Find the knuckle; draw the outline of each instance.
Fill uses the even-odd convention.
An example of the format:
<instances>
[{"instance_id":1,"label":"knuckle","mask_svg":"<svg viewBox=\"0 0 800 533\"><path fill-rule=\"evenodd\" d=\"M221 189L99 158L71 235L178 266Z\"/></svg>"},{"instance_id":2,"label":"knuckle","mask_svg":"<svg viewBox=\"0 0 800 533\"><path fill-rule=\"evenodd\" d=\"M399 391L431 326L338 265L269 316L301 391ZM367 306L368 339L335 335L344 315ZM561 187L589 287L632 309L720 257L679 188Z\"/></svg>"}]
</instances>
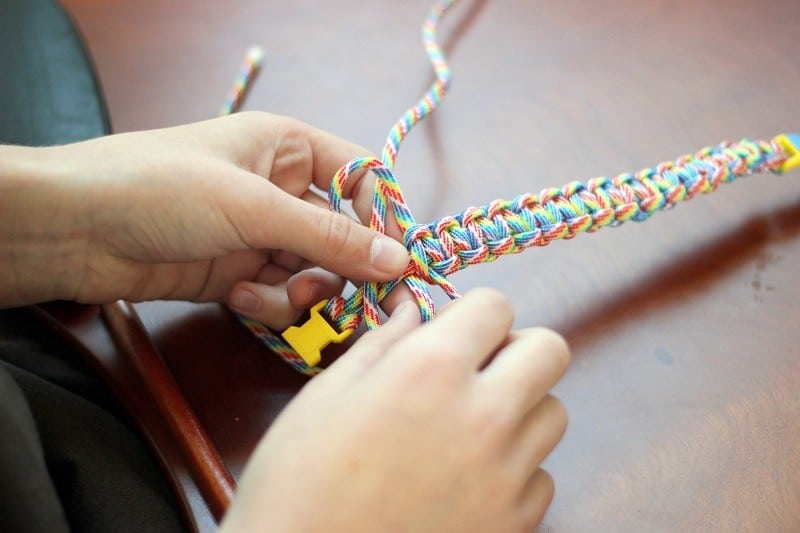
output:
<instances>
[{"instance_id":1,"label":"knuckle","mask_svg":"<svg viewBox=\"0 0 800 533\"><path fill-rule=\"evenodd\" d=\"M352 233L352 223L348 218L342 215L323 210L319 210L317 216L316 225L319 229L319 247L328 257L335 257L341 255L345 252Z\"/></svg>"},{"instance_id":2,"label":"knuckle","mask_svg":"<svg viewBox=\"0 0 800 533\"><path fill-rule=\"evenodd\" d=\"M453 344L441 341L432 341L429 345L429 351L425 357L429 359L432 366L440 368L449 368L455 366L459 366L464 357L463 351Z\"/></svg>"},{"instance_id":3,"label":"knuckle","mask_svg":"<svg viewBox=\"0 0 800 533\"><path fill-rule=\"evenodd\" d=\"M382 346L384 338L388 335L386 328L381 327L364 332L356 341L356 345L363 349L365 348L372 350L377 349L377 347Z\"/></svg>"},{"instance_id":4,"label":"knuckle","mask_svg":"<svg viewBox=\"0 0 800 533\"><path fill-rule=\"evenodd\" d=\"M505 334L510 331L514 318L513 309L510 300L502 293L494 289L482 287L470 290L454 304L460 307L462 313L468 313L479 314L484 317L496 328L503 330Z\"/></svg>"},{"instance_id":5,"label":"knuckle","mask_svg":"<svg viewBox=\"0 0 800 533\"><path fill-rule=\"evenodd\" d=\"M229 120L234 120L245 126L245 127L254 131L268 131L274 129L279 117L266 112L253 110L244 110L231 115Z\"/></svg>"},{"instance_id":6,"label":"knuckle","mask_svg":"<svg viewBox=\"0 0 800 533\"><path fill-rule=\"evenodd\" d=\"M409 353L406 357L407 362L405 369L409 382L424 386L434 386L441 390L450 390L460 377L460 373L455 370L459 368L458 359L460 354L451 347L431 345L415 353Z\"/></svg>"},{"instance_id":7,"label":"knuckle","mask_svg":"<svg viewBox=\"0 0 800 533\"><path fill-rule=\"evenodd\" d=\"M548 394L547 399L550 405L549 406L551 414L555 421L561 436L563 436L567 428L569 419L568 412L564 403L558 398Z\"/></svg>"},{"instance_id":8,"label":"knuckle","mask_svg":"<svg viewBox=\"0 0 800 533\"><path fill-rule=\"evenodd\" d=\"M253 314L252 318L262 323L271 329L281 331L294 324L299 320L302 315L302 311L295 309L288 305L276 302L265 304L259 312Z\"/></svg>"},{"instance_id":9,"label":"knuckle","mask_svg":"<svg viewBox=\"0 0 800 533\"><path fill-rule=\"evenodd\" d=\"M537 482L540 483L541 489L541 493L544 497L544 499L548 505L553 498L555 493L555 483L551 474L547 471L543 469L539 469L537 472ZM541 520L541 517L537 518Z\"/></svg>"},{"instance_id":10,"label":"knuckle","mask_svg":"<svg viewBox=\"0 0 800 533\"><path fill-rule=\"evenodd\" d=\"M555 485L554 480L552 476L548 471L544 469L539 470L543 485L544 485L547 493L553 495L555 491Z\"/></svg>"},{"instance_id":11,"label":"knuckle","mask_svg":"<svg viewBox=\"0 0 800 533\"><path fill-rule=\"evenodd\" d=\"M511 431L518 426L519 416L515 409L511 407L510 402L496 401L492 401L488 398L484 398L480 405L476 407L473 413L473 430L478 434L491 434L499 437Z\"/></svg>"},{"instance_id":12,"label":"knuckle","mask_svg":"<svg viewBox=\"0 0 800 533\"><path fill-rule=\"evenodd\" d=\"M555 361L562 372L568 367L571 359L570 350L566 340L559 334L552 330L545 328L534 328L530 331L534 337L535 341L543 353Z\"/></svg>"},{"instance_id":13,"label":"knuckle","mask_svg":"<svg viewBox=\"0 0 800 533\"><path fill-rule=\"evenodd\" d=\"M535 472L531 488L532 489L526 497L527 501L523 504L523 511L520 516L521 529L527 531L533 531L541 522L547 509L552 501L555 494L555 484L551 475L545 470L540 468Z\"/></svg>"},{"instance_id":14,"label":"knuckle","mask_svg":"<svg viewBox=\"0 0 800 533\"><path fill-rule=\"evenodd\" d=\"M503 293L493 288L481 287L469 291L468 296L472 299L480 300L481 305L494 310L510 313L512 308L510 301Z\"/></svg>"}]
</instances>

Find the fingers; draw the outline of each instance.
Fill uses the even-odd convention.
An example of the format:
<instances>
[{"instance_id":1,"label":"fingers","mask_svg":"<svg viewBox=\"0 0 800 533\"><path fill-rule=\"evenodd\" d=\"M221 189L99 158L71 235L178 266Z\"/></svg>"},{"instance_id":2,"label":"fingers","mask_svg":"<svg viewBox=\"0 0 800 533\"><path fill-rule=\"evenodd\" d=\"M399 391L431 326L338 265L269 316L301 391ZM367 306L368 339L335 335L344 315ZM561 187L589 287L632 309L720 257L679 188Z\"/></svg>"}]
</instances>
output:
<instances>
[{"instance_id":1,"label":"fingers","mask_svg":"<svg viewBox=\"0 0 800 533\"><path fill-rule=\"evenodd\" d=\"M351 279L383 281L399 277L408 265L409 256L403 245L322 206L322 198L307 191L310 178L319 187L326 190L336 170L352 158L367 153L363 148L298 121L266 114L246 114L238 119L243 130L252 129L256 123L266 131L273 130L274 134L257 136L262 140L236 156L250 159L249 164L240 165L254 173L249 176L257 179L241 180L235 189L226 188L215 196L227 218L246 246L258 249L275 248L296 254L330 271ZM270 157L262 156L255 147L262 143L261 152L270 152ZM348 183L345 193L349 194L356 185Z\"/></svg>"},{"instance_id":2,"label":"fingers","mask_svg":"<svg viewBox=\"0 0 800 533\"><path fill-rule=\"evenodd\" d=\"M202 124L183 128L203 138L206 144L232 156L242 168L273 180L287 190L294 189L296 180L304 183L294 191L297 196L312 182L321 189L327 191L331 180L338 169L356 157L369 156L370 152L365 148L293 118L261 112L242 112L231 116L215 119L215 129ZM363 171L346 184L345 197L349 197L352 190L357 184ZM223 127L226 134L219 134Z\"/></svg>"},{"instance_id":3,"label":"fingers","mask_svg":"<svg viewBox=\"0 0 800 533\"><path fill-rule=\"evenodd\" d=\"M246 316L262 323L274 330L281 330L293 323L300 317L302 311L292 306L287 296L286 283L272 285L250 282L239 282L233 289L228 299L228 305L234 310Z\"/></svg>"},{"instance_id":4,"label":"fingers","mask_svg":"<svg viewBox=\"0 0 800 533\"><path fill-rule=\"evenodd\" d=\"M354 158L367 156L371 153L362 147L331 134L304 124L300 126L306 128L306 134L311 146L313 162L312 178L315 185L321 189L327 191L333 177L338 170ZM346 198L351 198L353 189L358 187L360 181L366 173L363 169L349 178L342 195Z\"/></svg>"},{"instance_id":5,"label":"fingers","mask_svg":"<svg viewBox=\"0 0 800 533\"><path fill-rule=\"evenodd\" d=\"M380 302L380 306L388 315L392 315L400 305L407 302L412 304L417 305L415 297L411 291L405 283L400 283Z\"/></svg>"},{"instance_id":6,"label":"fingers","mask_svg":"<svg viewBox=\"0 0 800 533\"><path fill-rule=\"evenodd\" d=\"M369 151L358 145L294 119L264 113L248 112L217 120L213 129L206 124L184 130L192 139L202 137L211 148L223 153L239 167L251 173L248 179L240 179L234 187L224 187L221 193L215 189L213 196L238 241L222 243L223 248L279 249L274 256L275 264L291 272L309 262L348 279L383 281L400 277L408 266L409 256L404 246L396 241L403 236L392 214L387 215L386 228L388 238L338 214L330 213L323 198L307 190L310 181L323 190L328 190L332 178L338 169L354 158L368 155ZM238 296L262 295L266 300L256 304L252 298L236 298L236 293L231 294L230 303L250 301L251 311L239 311L266 323L284 323L291 316L297 316L297 308L315 294L314 284L300 278L295 284L288 284L289 295L284 299L276 298L276 293L253 285L238 287L249 291ZM361 171L350 178L343 192L344 196L354 198L354 207L361 221L369 220L375 176ZM406 287L400 286L382 303L389 314L401 302L413 299ZM267 316L272 311L278 313L277 317Z\"/></svg>"},{"instance_id":7,"label":"fingers","mask_svg":"<svg viewBox=\"0 0 800 533\"><path fill-rule=\"evenodd\" d=\"M342 215L320 208L284 192L264 181L260 203L263 207L261 216L250 222L260 227L247 229L247 243L254 248L276 248L294 253L330 271L349 278L379 281L387 280L400 276L405 270L409 261L409 254L403 245Z\"/></svg>"},{"instance_id":8,"label":"fingers","mask_svg":"<svg viewBox=\"0 0 800 533\"><path fill-rule=\"evenodd\" d=\"M566 371L569 361L569 350L563 338L548 329L532 328L509 334L506 343L487 366L477 377L478 385L485 398L500 398L512 421L510 438L503 453L508 459L514 471L523 472L535 472L523 492L522 513L528 524L539 524L553 496L552 478L538 467L562 438L567 428L567 411L559 400L548 393Z\"/></svg>"},{"instance_id":9,"label":"fingers","mask_svg":"<svg viewBox=\"0 0 800 533\"><path fill-rule=\"evenodd\" d=\"M321 189L327 191L334 175L340 168L356 157L369 156L370 152L363 148L333 135L318 129L308 126L307 133L313 156L313 183ZM374 174L361 169L350 176L345 184L343 192L343 198L353 200L353 208L359 219L364 224L368 224L371 214L373 196L376 178ZM402 240L403 234L391 210L387 214L385 228L385 233L396 240Z\"/></svg>"},{"instance_id":10,"label":"fingers","mask_svg":"<svg viewBox=\"0 0 800 533\"><path fill-rule=\"evenodd\" d=\"M438 316L430 323L399 343L396 350L400 355L397 359L397 365L407 366L421 357L427 364L436 365L454 366L466 371L474 371L481 367L486 359L491 356L507 336L513 320L511 308L506 298L499 292L488 289L475 289L450 305L448 311Z\"/></svg>"},{"instance_id":11,"label":"fingers","mask_svg":"<svg viewBox=\"0 0 800 533\"><path fill-rule=\"evenodd\" d=\"M370 259L379 264L386 263L386 252L400 257L399 266L386 269L392 274L380 274L381 278L399 277L405 269L409 254L402 245L362 226L346 216L330 212L324 200L311 191L305 191L299 200L276 189L269 183L258 183L274 195L279 195L284 201L273 203L272 218L279 220L284 217L280 211L284 209L291 213L284 216L301 221L283 225L282 231L272 232L248 230L244 240L259 243L264 239L267 247L279 248L271 256L272 267L266 267L284 274L280 279L257 277L252 285L241 284L238 288L249 292L245 300L234 295L229 299L231 306L241 313L273 327L287 325L302 314L302 310L322 299L341 293L345 281L339 276L320 268L308 269L313 265L318 264L356 280L377 278L368 269ZM384 308L389 314L400 302L414 300L409 290L403 286L396 289L385 301ZM257 283L275 283L279 281L286 282L287 295L280 296L274 291L257 287ZM322 230L326 223L318 222L309 227L308 220L313 215L334 225L326 231ZM328 238L325 244L309 247L308 242L315 239ZM364 233L373 241L358 247ZM388 243L389 249L376 250L374 239L380 239L378 247L383 249ZM253 304L245 310L233 302ZM268 299L262 302L253 302L252 296ZM308 217L298 214L298 210L311 212ZM296 277L289 273L301 271Z\"/></svg>"},{"instance_id":12,"label":"fingers","mask_svg":"<svg viewBox=\"0 0 800 533\"><path fill-rule=\"evenodd\" d=\"M398 306L384 326L366 333L341 357L324 372L321 377L328 379L334 379L340 383L349 383L363 375L379 361L401 339L420 324L420 315L417 306L411 302L404 302Z\"/></svg>"},{"instance_id":13,"label":"fingers","mask_svg":"<svg viewBox=\"0 0 800 533\"><path fill-rule=\"evenodd\" d=\"M554 332L541 328L531 328L512 333L507 342L490 363L478 376L478 384L486 398L497 398L498 391L502 391L503 408L511 412L511 419L520 421L511 426L514 433L507 451L510 460L520 472L534 471L563 437L567 424L567 413L562 403L548 393L566 371L569 361L569 350L564 340Z\"/></svg>"},{"instance_id":14,"label":"fingers","mask_svg":"<svg viewBox=\"0 0 800 533\"><path fill-rule=\"evenodd\" d=\"M297 309L306 309L322 300L331 298L342 293L346 282L343 278L319 268L314 268L299 272L288 280L286 287L286 294L292 306Z\"/></svg>"},{"instance_id":15,"label":"fingers","mask_svg":"<svg viewBox=\"0 0 800 533\"><path fill-rule=\"evenodd\" d=\"M520 502L523 531L532 531L541 523L548 508L553 499L554 493L554 483L552 478L548 472L542 469L537 469L529 481L523 492L521 501Z\"/></svg>"},{"instance_id":16,"label":"fingers","mask_svg":"<svg viewBox=\"0 0 800 533\"><path fill-rule=\"evenodd\" d=\"M480 376L483 386L496 390L506 391L508 402L513 402L513 408L518 412L526 412L538 403L564 374L568 366L570 358L569 350L564 339L552 331L542 328L531 328L512 333L507 344L496 356Z\"/></svg>"},{"instance_id":17,"label":"fingers","mask_svg":"<svg viewBox=\"0 0 800 533\"><path fill-rule=\"evenodd\" d=\"M517 433L514 448L509 451L511 461L523 472L531 471L538 467L556 446L564 436L567 426L567 412L561 401L551 395L546 395L543 400L524 417Z\"/></svg>"},{"instance_id":18,"label":"fingers","mask_svg":"<svg viewBox=\"0 0 800 533\"><path fill-rule=\"evenodd\" d=\"M344 165L354 158L369 155L367 150L326 132L312 128L309 134L314 160L313 181L315 185L323 190L327 191L334 174ZM352 200L353 209L361 222L367 226L371 218L372 204L376 179L375 175L362 169L354 173L348 178L343 191L343 198ZM398 241L402 241L403 234L390 208L386 216L385 227L385 234Z\"/></svg>"},{"instance_id":19,"label":"fingers","mask_svg":"<svg viewBox=\"0 0 800 533\"><path fill-rule=\"evenodd\" d=\"M404 302L415 302L414 296L405 284L400 284L381 302L381 306L386 313L391 315L398 306ZM313 192L308 190L300 197L304 200L314 205L324 209L328 209L328 202ZM393 217L388 217L386 228L386 234L398 240L402 239L402 232ZM360 219L364 223L368 223L370 216L370 206L366 205L366 210L363 209L359 210L359 206L354 201L354 207ZM351 280L354 284L358 284L358 280ZM295 264L288 260L287 258L287 264Z\"/></svg>"},{"instance_id":20,"label":"fingers","mask_svg":"<svg viewBox=\"0 0 800 533\"><path fill-rule=\"evenodd\" d=\"M284 271L282 279L278 279L276 272L282 271L269 265L256 280L236 283L228 299L229 306L236 311L262 323L275 330L282 330L296 322L307 308L321 300L328 299L341 293L345 282L342 278L321 269L310 269L294 274Z\"/></svg>"}]
</instances>

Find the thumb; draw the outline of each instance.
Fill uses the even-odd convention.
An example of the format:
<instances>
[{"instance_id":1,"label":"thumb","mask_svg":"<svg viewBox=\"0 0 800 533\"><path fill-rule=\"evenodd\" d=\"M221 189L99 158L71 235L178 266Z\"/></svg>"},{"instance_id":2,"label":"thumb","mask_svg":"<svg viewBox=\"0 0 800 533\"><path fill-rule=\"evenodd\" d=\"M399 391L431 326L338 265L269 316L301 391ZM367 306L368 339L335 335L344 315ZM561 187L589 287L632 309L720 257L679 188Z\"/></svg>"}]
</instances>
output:
<instances>
[{"instance_id":1,"label":"thumb","mask_svg":"<svg viewBox=\"0 0 800 533\"><path fill-rule=\"evenodd\" d=\"M402 244L353 220L345 215L321 208L276 188L271 195L270 220L277 221L260 233L266 242L253 243L256 247L275 248L294 253L332 272L351 279L374 281L382 281L396 278L403 274L410 260L408 252Z\"/></svg>"}]
</instances>

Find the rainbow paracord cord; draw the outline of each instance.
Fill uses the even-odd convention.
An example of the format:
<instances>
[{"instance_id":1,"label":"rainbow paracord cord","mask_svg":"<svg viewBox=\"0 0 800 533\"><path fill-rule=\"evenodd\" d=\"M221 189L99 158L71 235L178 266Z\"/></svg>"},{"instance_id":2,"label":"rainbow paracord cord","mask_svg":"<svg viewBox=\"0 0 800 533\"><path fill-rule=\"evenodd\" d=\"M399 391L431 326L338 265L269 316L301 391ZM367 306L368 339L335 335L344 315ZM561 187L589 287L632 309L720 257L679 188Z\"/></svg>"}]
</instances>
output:
<instances>
[{"instance_id":1,"label":"rainbow paracord cord","mask_svg":"<svg viewBox=\"0 0 800 533\"><path fill-rule=\"evenodd\" d=\"M248 91L252 85L261 67L263 60L263 50L259 47L253 45L248 51L231 88L224 104L220 109L219 114L221 116L232 114L239 110L244 101Z\"/></svg>"},{"instance_id":2,"label":"rainbow paracord cord","mask_svg":"<svg viewBox=\"0 0 800 533\"><path fill-rule=\"evenodd\" d=\"M537 194L523 194L511 200L496 200L484 206L469 208L454 216L447 216L429 224L416 224L392 171L400 145L412 128L427 116L439 105L450 84L450 72L436 37L442 15L457 0L439 0L432 8L423 26L423 42L437 78L422 98L401 117L390 131L380 158L357 158L338 170L331 184L328 201L332 210L339 212L343 188L349 176L358 169L369 169L377 176L370 227L383 233L389 208L404 234L403 240L411 256L410 266L401 278L385 283L366 283L347 298L339 296L317 305L311 312L315 328L291 327L280 337L256 321L240 316L240 320L273 351L300 372L311 376L319 372L319 352L329 341L340 342L364 320L370 330L380 325L379 302L399 283L404 282L416 297L423 321L434 316L434 306L429 290L430 285L439 285L451 299L459 296L457 289L447 280L447 276L469 265L493 261L502 255L516 253L533 246L543 246L556 239L569 239L582 232L591 232L631 220L644 221L656 212L701 193L713 192L719 185L750 174L767 171L778 173L800 166L800 135L782 135L770 140L729 141L635 173L621 174L613 178L595 178L585 183L573 182L561 188L548 188Z\"/></svg>"}]
</instances>

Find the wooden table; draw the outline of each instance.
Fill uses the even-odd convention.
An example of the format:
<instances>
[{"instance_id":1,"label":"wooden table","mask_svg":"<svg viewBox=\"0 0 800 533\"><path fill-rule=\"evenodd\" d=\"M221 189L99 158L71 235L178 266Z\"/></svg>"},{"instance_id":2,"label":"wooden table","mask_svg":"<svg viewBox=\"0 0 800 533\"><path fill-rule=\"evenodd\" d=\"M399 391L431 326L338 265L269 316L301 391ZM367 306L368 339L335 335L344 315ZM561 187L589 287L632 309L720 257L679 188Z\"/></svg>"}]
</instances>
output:
<instances>
[{"instance_id":1,"label":"wooden table","mask_svg":"<svg viewBox=\"0 0 800 533\"><path fill-rule=\"evenodd\" d=\"M718 530L787 531L800 529L800 347L798 262L800 258L800 172L748 178L639 224L632 223L463 271L452 278L461 291L487 284L512 298L518 326L545 325L565 335L573 350L573 365L556 391L570 411L570 429L545 465L556 479L557 494L541 531L699 531ZM454 75L453 89L436 115L412 133L400 153L396 173L418 221L428 221L475 204L597 176L634 171L729 138L764 137L800 129L799 1L630 2L622 0L463 1L446 19L442 33ZM264 70L246 106L297 117L378 151L392 122L422 93L433 77L418 37L430 0L318 2L309 1L115 0L63 0L88 39L117 132L174 125L215 115L248 45L259 44L267 51ZM203 421L223 429L211 434L236 478L258 434L303 382L252 339L220 306L154 303L136 307L175 376ZM235 433L245 420L261 429L243 435ZM224 365L228 373L211 380L204 373ZM227 402L234 388L248 410Z\"/></svg>"}]
</instances>

